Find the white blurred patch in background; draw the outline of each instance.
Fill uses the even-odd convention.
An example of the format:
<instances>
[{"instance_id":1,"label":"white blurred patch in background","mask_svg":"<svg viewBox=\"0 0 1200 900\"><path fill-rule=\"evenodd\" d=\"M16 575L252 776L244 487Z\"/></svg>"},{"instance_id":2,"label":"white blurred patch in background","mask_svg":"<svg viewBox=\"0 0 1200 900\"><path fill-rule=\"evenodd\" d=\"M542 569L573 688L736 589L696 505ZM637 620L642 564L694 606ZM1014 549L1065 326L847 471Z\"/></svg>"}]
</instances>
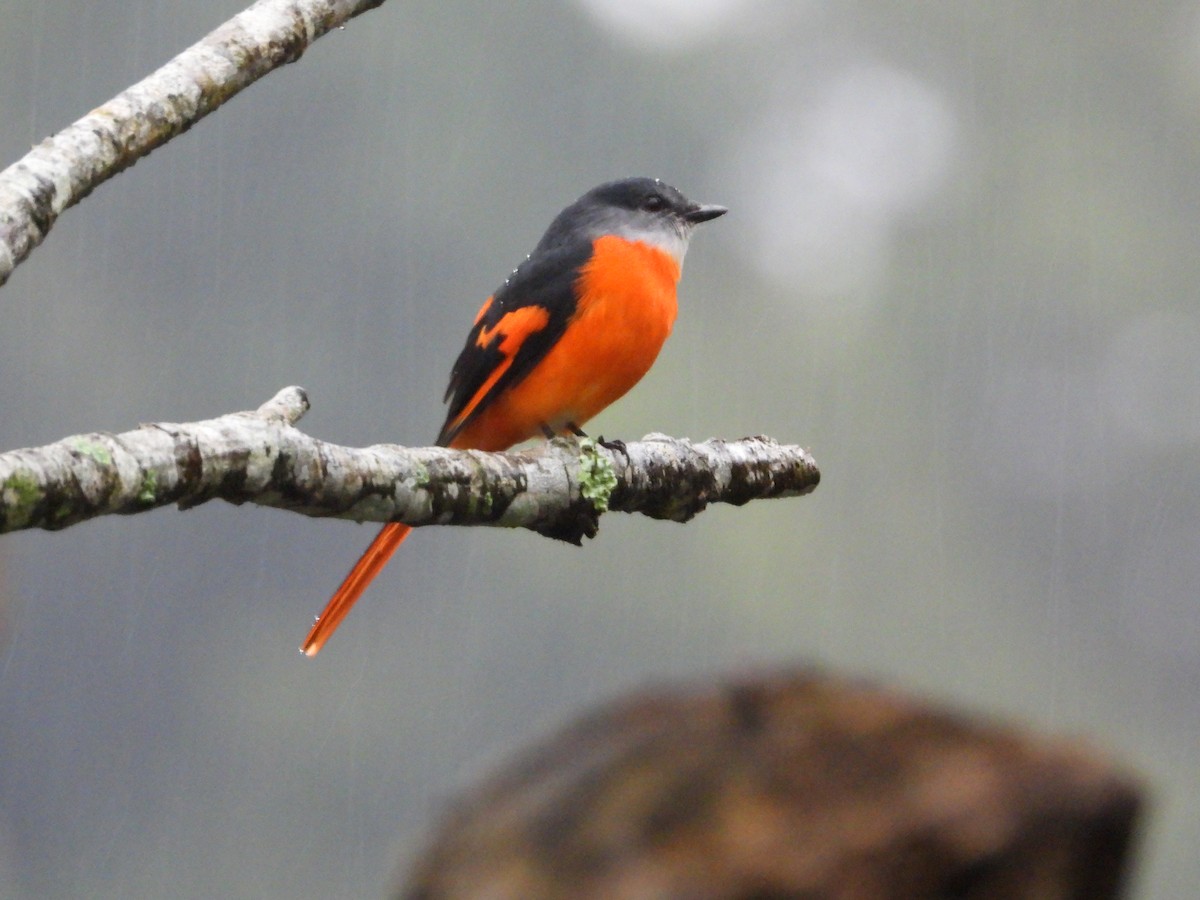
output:
<instances>
[{"instance_id":1,"label":"white blurred patch in background","mask_svg":"<svg viewBox=\"0 0 1200 900\"><path fill-rule=\"evenodd\" d=\"M850 312L876 298L885 279L896 229L914 216L945 182L954 150L956 127L953 115L941 93L912 74L883 64L857 65L844 69L813 93L801 94L786 76L775 86L776 97L725 151L729 180L750 199L742 201L756 213L741 229L746 257L762 276L779 285L816 312L814 301L826 300L826 314Z\"/></svg>"},{"instance_id":2,"label":"white blurred patch in background","mask_svg":"<svg viewBox=\"0 0 1200 900\"><path fill-rule=\"evenodd\" d=\"M761 9L766 4L761 0L578 0L582 8L610 33L627 43L647 49L684 50L724 36L744 22L762 22Z\"/></svg>"}]
</instances>

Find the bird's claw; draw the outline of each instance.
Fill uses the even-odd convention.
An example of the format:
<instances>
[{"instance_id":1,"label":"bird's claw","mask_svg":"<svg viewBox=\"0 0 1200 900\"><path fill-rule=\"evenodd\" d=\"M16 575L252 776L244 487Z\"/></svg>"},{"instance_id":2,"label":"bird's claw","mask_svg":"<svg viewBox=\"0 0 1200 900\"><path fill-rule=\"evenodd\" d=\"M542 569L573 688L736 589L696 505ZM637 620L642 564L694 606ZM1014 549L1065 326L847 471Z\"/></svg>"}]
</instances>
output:
<instances>
[{"instance_id":1,"label":"bird's claw","mask_svg":"<svg viewBox=\"0 0 1200 900\"><path fill-rule=\"evenodd\" d=\"M629 453L625 442L619 439L607 440L602 436L597 438L596 444L612 452L619 452L629 461Z\"/></svg>"}]
</instances>

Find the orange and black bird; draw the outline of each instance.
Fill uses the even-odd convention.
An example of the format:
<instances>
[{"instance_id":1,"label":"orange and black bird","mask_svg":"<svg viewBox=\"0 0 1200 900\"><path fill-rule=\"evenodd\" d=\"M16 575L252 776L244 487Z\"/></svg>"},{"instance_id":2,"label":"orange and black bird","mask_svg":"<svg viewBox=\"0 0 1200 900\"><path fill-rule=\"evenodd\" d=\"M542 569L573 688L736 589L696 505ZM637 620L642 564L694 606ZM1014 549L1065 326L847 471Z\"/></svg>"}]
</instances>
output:
<instances>
[{"instance_id":1,"label":"orange and black bird","mask_svg":"<svg viewBox=\"0 0 1200 900\"><path fill-rule=\"evenodd\" d=\"M454 365L445 397L450 409L436 441L441 447L501 451L535 436L582 432L580 426L632 388L650 368L669 334L677 314L676 285L694 226L726 213L724 206L692 203L676 189L656 179L637 177L605 183L591 190L560 212L532 252L482 306ZM387 523L341 584L310 631L300 650L315 656L412 529L403 523Z\"/></svg>"}]
</instances>

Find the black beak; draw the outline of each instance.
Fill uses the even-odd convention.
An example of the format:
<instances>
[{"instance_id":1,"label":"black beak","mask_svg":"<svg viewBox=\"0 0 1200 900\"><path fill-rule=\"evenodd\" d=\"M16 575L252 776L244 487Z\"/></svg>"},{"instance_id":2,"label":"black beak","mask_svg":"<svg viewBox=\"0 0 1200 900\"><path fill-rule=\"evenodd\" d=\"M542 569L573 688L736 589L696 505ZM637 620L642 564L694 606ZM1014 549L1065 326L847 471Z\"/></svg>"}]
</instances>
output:
<instances>
[{"instance_id":1,"label":"black beak","mask_svg":"<svg viewBox=\"0 0 1200 900\"><path fill-rule=\"evenodd\" d=\"M727 208L719 205L707 204L701 204L693 207L684 212L684 218L690 223L694 225L714 219L728 212Z\"/></svg>"}]
</instances>

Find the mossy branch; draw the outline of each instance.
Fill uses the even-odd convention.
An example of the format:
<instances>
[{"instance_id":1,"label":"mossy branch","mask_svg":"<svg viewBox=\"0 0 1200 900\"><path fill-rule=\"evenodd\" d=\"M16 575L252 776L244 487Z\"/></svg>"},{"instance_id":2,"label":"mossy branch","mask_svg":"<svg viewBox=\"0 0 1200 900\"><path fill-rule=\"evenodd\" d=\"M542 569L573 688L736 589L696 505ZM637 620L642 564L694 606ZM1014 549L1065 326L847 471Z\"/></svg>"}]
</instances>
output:
<instances>
[{"instance_id":1,"label":"mossy branch","mask_svg":"<svg viewBox=\"0 0 1200 900\"><path fill-rule=\"evenodd\" d=\"M502 453L378 445L357 450L317 440L294 427L310 405L303 389L289 386L259 409L188 424L156 423L120 434L94 433L70 437L49 445L0 454L0 533L33 528L56 530L101 515L134 513L174 503L185 509L213 499L275 507L313 516L365 521L522 527L577 544L595 534L603 511L639 512L655 518L686 521L712 503L742 504L756 498L797 496L812 492L820 479L816 464L805 450L763 437L698 442L655 434L616 450L589 440L558 439L525 451Z\"/></svg>"},{"instance_id":2,"label":"mossy branch","mask_svg":"<svg viewBox=\"0 0 1200 900\"><path fill-rule=\"evenodd\" d=\"M98 186L189 127L271 70L299 58L313 41L357 15L382 4L383 0L259 0L152 74L56 134L42 141L20 160L0 173L0 284L42 242L60 214Z\"/></svg>"}]
</instances>

